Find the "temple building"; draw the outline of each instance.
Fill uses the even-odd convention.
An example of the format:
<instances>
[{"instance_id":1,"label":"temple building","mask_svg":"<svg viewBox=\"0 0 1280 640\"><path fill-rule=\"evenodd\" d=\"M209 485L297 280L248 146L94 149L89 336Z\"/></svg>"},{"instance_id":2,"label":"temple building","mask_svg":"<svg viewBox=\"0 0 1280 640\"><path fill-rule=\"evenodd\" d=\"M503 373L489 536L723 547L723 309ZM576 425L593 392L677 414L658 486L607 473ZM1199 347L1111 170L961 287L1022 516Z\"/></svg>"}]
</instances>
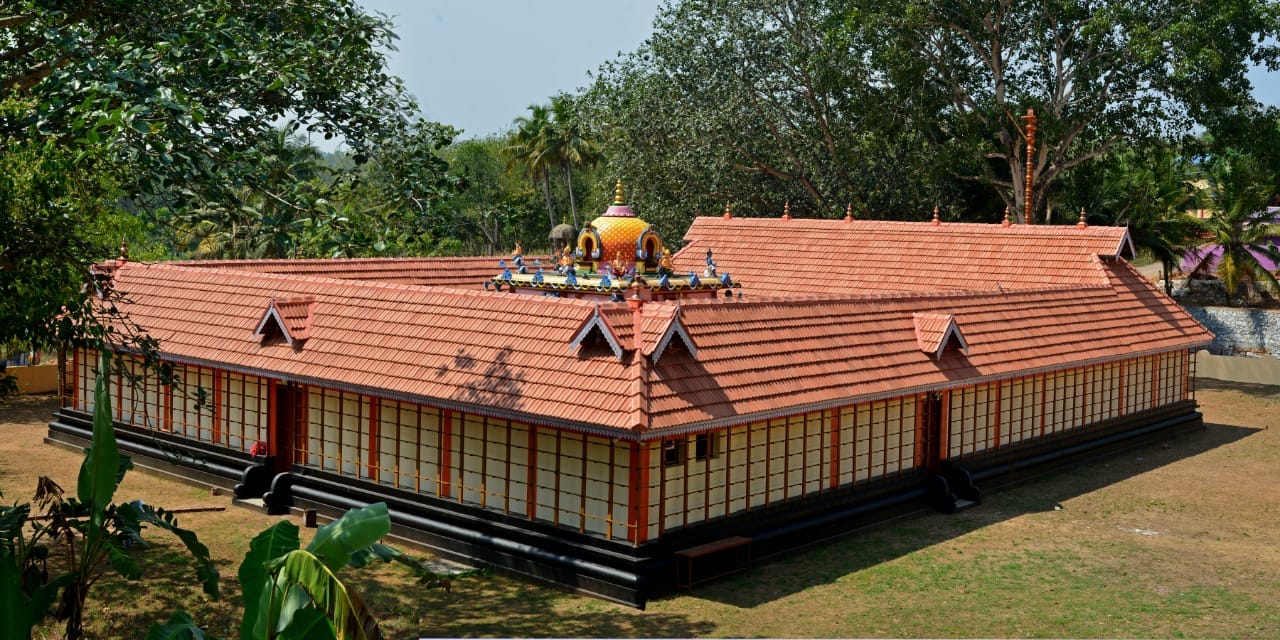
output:
<instances>
[{"instance_id":1,"label":"temple building","mask_svg":"<svg viewBox=\"0 0 1280 640\"><path fill-rule=\"evenodd\" d=\"M124 259L101 265L132 321L153 335L179 383L165 384L132 354L123 354L135 375L113 376L111 390L120 446L144 462L201 482L236 485L236 495L276 511L313 507L330 513L376 501L389 503L395 532L453 556L509 569L638 607L655 594L744 566L752 557L830 537L886 512L930 505L949 512L978 500L984 479L1201 424L1194 397L1194 350L1210 343L1212 335L1124 261L1134 253L1126 229L1108 227L863 221L736 217L731 213L695 219L676 252L626 204L620 186L616 202L553 255L470 258L137 262ZM89 437L96 355L80 350L70 354L62 408L50 426L50 439L79 444Z\"/></svg>"}]
</instances>

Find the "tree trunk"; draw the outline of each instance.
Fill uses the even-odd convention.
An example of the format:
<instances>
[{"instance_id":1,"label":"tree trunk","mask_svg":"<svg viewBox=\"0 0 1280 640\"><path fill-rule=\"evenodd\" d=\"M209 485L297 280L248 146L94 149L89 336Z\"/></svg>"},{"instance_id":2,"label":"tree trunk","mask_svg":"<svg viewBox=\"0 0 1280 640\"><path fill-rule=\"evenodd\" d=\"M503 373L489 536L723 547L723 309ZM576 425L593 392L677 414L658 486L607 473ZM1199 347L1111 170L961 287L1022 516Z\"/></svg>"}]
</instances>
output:
<instances>
[{"instance_id":1,"label":"tree trunk","mask_svg":"<svg viewBox=\"0 0 1280 640\"><path fill-rule=\"evenodd\" d=\"M549 187L549 178L548 173L544 171L542 174L543 189L550 222L549 230L555 227L554 213L553 211Z\"/></svg>"},{"instance_id":2,"label":"tree trunk","mask_svg":"<svg viewBox=\"0 0 1280 640\"><path fill-rule=\"evenodd\" d=\"M1164 270L1164 279L1166 295L1172 297L1172 262L1165 258L1162 262L1162 267Z\"/></svg>"},{"instance_id":3,"label":"tree trunk","mask_svg":"<svg viewBox=\"0 0 1280 640\"><path fill-rule=\"evenodd\" d=\"M568 189L569 200L573 222L575 228L580 228L576 212L576 205L573 190L572 174L571 165L566 161L564 164Z\"/></svg>"}]
</instances>

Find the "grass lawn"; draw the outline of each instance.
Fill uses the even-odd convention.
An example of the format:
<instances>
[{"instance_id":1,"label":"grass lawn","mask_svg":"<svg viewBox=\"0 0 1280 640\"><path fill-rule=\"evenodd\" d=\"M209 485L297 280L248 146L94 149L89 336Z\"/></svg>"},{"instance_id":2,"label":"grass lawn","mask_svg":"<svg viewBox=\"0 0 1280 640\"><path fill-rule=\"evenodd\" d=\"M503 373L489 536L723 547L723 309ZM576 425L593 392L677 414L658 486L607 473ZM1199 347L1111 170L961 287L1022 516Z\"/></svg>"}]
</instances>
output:
<instances>
[{"instance_id":1,"label":"grass lawn","mask_svg":"<svg viewBox=\"0 0 1280 640\"><path fill-rule=\"evenodd\" d=\"M923 512L765 563L751 572L706 585L690 594L659 599L642 612L540 586L500 573L458 580L449 592L417 586L402 568L388 566L345 574L366 596L388 637L450 636L777 637L1280 637L1280 387L1199 382L1207 429L987 494L982 505L951 516ZM90 637L142 637L150 624L183 607L217 636L235 637L240 608L235 572L251 537L275 519L231 507L225 511L180 515L181 524L196 531L220 563L224 599L208 602L190 576L190 566L176 541L154 531L150 548L140 552L145 580L104 580L91 594ZM26 497L42 473L73 491L80 455L41 443L53 400L24 397L0 406L0 488L8 502ZM230 499L135 471L116 494L119 500L141 499L167 507L226 505ZM43 633L57 638L60 628L51 622Z\"/></svg>"}]
</instances>

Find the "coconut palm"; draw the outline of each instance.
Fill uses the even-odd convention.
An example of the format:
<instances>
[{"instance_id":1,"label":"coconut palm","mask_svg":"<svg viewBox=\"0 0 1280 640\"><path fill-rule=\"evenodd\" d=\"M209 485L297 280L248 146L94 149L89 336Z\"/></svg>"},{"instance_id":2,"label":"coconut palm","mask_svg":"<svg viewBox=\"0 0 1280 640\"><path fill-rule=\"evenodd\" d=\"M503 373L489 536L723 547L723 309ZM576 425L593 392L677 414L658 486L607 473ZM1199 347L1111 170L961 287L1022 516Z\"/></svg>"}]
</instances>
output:
<instances>
[{"instance_id":1,"label":"coconut palm","mask_svg":"<svg viewBox=\"0 0 1280 640\"><path fill-rule=\"evenodd\" d=\"M1191 255L1194 261L1193 274L1209 274L1216 264L1218 278L1224 283L1229 301L1235 297L1239 283L1244 282L1252 289L1263 288L1273 293L1280 293L1280 283L1259 259L1263 257L1280 265L1280 252L1271 236L1277 231L1265 214L1269 194L1266 179L1260 167L1251 159L1242 157L1214 159L1208 170L1207 207L1214 215L1204 223L1212 242L1194 250Z\"/></svg>"},{"instance_id":2,"label":"coconut palm","mask_svg":"<svg viewBox=\"0 0 1280 640\"><path fill-rule=\"evenodd\" d=\"M1196 202L1195 168L1173 149L1159 149L1141 155L1131 148L1117 153L1114 169L1107 176L1103 188L1114 214L1114 224L1126 226L1136 249L1147 251L1163 265L1166 294L1172 295L1172 274L1190 245L1199 235L1203 228L1199 221L1186 212Z\"/></svg>"},{"instance_id":3,"label":"coconut palm","mask_svg":"<svg viewBox=\"0 0 1280 640\"><path fill-rule=\"evenodd\" d=\"M576 114L570 97L562 94L553 98L552 103L554 144L551 155L558 160L565 176L572 218L575 228L579 228L573 184L573 167L590 167L603 160L603 155L594 141L590 138L590 134Z\"/></svg>"},{"instance_id":4,"label":"coconut palm","mask_svg":"<svg viewBox=\"0 0 1280 640\"><path fill-rule=\"evenodd\" d=\"M511 171L521 166L525 175L536 185L541 186L546 202L550 225L555 226L555 218L551 200L549 178L550 170L559 165L559 159L556 155L558 145L551 116L551 109L547 105L529 105L530 116L520 116L515 119L516 128L512 135L512 143L502 150L502 154L508 158L507 170Z\"/></svg>"}]
</instances>

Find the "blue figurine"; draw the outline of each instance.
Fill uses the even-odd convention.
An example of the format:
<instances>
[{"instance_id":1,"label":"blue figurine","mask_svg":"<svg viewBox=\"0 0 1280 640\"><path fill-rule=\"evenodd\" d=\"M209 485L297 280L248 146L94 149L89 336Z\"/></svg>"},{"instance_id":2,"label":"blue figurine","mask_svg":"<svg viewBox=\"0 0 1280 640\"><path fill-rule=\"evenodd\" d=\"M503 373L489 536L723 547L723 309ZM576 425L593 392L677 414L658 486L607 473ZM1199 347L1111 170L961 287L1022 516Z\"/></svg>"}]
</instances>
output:
<instances>
[{"instance_id":1,"label":"blue figurine","mask_svg":"<svg viewBox=\"0 0 1280 640\"><path fill-rule=\"evenodd\" d=\"M536 284L540 284L544 282L543 269L539 266L532 279L532 282Z\"/></svg>"},{"instance_id":2,"label":"blue figurine","mask_svg":"<svg viewBox=\"0 0 1280 640\"><path fill-rule=\"evenodd\" d=\"M702 284L697 274L690 270L689 275L689 286L692 288L697 288Z\"/></svg>"},{"instance_id":3,"label":"blue figurine","mask_svg":"<svg viewBox=\"0 0 1280 640\"><path fill-rule=\"evenodd\" d=\"M609 288L613 285L609 275L607 273L602 276L600 283L600 288Z\"/></svg>"},{"instance_id":4,"label":"blue figurine","mask_svg":"<svg viewBox=\"0 0 1280 640\"><path fill-rule=\"evenodd\" d=\"M728 272L727 272L721 276L720 281L724 287L733 287L733 282Z\"/></svg>"},{"instance_id":5,"label":"blue figurine","mask_svg":"<svg viewBox=\"0 0 1280 640\"><path fill-rule=\"evenodd\" d=\"M505 268L500 276L502 280L510 281L513 277L513 275L509 269Z\"/></svg>"},{"instance_id":6,"label":"blue figurine","mask_svg":"<svg viewBox=\"0 0 1280 640\"><path fill-rule=\"evenodd\" d=\"M576 274L576 270L570 269L567 273L565 277L565 285L577 286Z\"/></svg>"},{"instance_id":7,"label":"blue figurine","mask_svg":"<svg viewBox=\"0 0 1280 640\"><path fill-rule=\"evenodd\" d=\"M663 289L670 289L671 287L669 278L667 274L663 273L660 277L659 282L659 287Z\"/></svg>"}]
</instances>

